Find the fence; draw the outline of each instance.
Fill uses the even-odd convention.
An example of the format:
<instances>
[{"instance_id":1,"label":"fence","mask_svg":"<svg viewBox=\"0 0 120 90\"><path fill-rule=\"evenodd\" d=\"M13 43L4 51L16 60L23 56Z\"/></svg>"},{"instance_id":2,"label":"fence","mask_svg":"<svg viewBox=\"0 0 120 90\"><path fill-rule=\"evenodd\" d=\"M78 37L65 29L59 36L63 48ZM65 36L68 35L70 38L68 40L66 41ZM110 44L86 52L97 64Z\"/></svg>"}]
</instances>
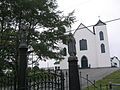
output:
<instances>
[{"instance_id":1,"label":"fence","mask_svg":"<svg viewBox=\"0 0 120 90\"><path fill-rule=\"evenodd\" d=\"M52 69L52 71L48 70L49 71L43 71L38 73L34 73L34 75L27 76L27 80L26 87L20 87L22 88L26 88L26 90L64 90L64 75L63 75L61 70L57 71L53 71ZM0 78L0 90L17 90L17 86L15 86L14 77L12 77L9 75L1 77Z\"/></svg>"},{"instance_id":2,"label":"fence","mask_svg":"<svg viewBox=\"0 0 120 90\"><path fill-rule=\"evenodd\" d=\"M69 75L68 71L56 70L40 70L42 71L35 73L37 72L32 73L28 76L27 77L27 81L26 86L27 90L69 90ZM103 84L96 85L96 81L94 79L93 81L89 80L89 76L90 75L86 74L86 77L83 77L80 71L79 74L80 82L81 90L114 90L115 86L120 86L120 84L115 84L111 83L107 85L103 85ZM0 90L17 90L17 80L16 82L13 75L8 75L6 76L0 77ZM90 85L92 88L92 89L89 87ZM22 87L20 88L24 88L26 87Z\"/></svg>"},{"instance_id":3,"label":"fence","mask_svg":"<svg viewBox=\"0 0 120 90\"><path fill-rule=\"evenodd\" d=\"M86 77L84 77L81 75L81 71L79 75L80 75L80 78L81 90L109 90L109 84L105 85L104 86L101 82L99 85L96 85L96 81L94 80L90 80L89 76L90 75L86 74Z\"/></svg>"},{"instance_id":4,"label":"fence","mask_svg":"<svg viewBox=\"0 0 120 90\"><path fill-rule=\"evenodd\" d=\"M8 75L6 76L0 77L0 90L14 90L15 84L14 79L15 78Z\"/></svg>"},{"instance_id":5,"label":"fence","mask_svg":"<svg viewBox=\"0 0 120 90\"><path fill-rule=\"evenodd\" d=\"M79 72L79 76L80 82L81 90L113 90L115 89L110 89L110 87L109 83L105 85L101 83L98 85L96 85L96 81L94 80L90 80L89 76L87 73L86 76L82 76L81 72ZM67 70L65 70L64 72L63 70L64 76L64 84L65 90L69 90L69 74ZM112 87L114 88L113 85Z\"/></svg>"},{"instance_id":6,"label":"fence","mask_svg":"<svg viewBox=\"0 0 120 90\"><path fill-rule=\"evenodd\" d=\"M115 83L111 83L111 81L109 84L110 90L118 90L115 88L119 87L120 89L120 84Z\"/></svg>"}]
</instances>

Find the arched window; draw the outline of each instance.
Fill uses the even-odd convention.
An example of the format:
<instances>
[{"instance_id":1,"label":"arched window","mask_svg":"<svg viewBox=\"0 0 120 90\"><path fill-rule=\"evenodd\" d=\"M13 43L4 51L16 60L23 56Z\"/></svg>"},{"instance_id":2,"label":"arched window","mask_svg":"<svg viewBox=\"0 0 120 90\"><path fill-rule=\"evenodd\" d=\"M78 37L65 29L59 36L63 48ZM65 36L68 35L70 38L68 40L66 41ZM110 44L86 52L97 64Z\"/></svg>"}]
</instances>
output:
<instances>
[{"instance_id":1,"label":"arched window","mask_svg":"<svg viewBox=\"0 0 120 90\"><path fill-rule=\"evenodd\" d=\"M63 48L63 55L66 56L67 56L67 52L66 48Z\"/></svg>"},{"instance_id":2,"label":"arched window","mask_svg":"<svg viewBox=\"0 0 120 90\"><path fill-rule=\"evenodd\" d=\"M101 44L101 53L105 53L105 45L103 44Z\"/></svg>"},{"instance_id":3,"label":"arched window","mask_svg":"<svg viewBox=\"0 0 120 90\"><path fill-rule=\"evenodd\" d=\"M87 50L87 40L85 39L83 39L79 41L80 45L80 50Z\"/></svg>"},{"instance_id":4,"label":"arched window","mask_svg":"<svg viewBox=\"0 0 120 90\"><path fill-rule=\"evenodd\" d=\"M67 51L65 47L60 51L61 55L66 56L67 56Z\"/></svg>"},{"instance_id":5,"label":"arched window","mask_svg":"<svg viewBox=\"0 0 120 90\"><path fill-rule=\"evenodd\" d=\"M102 31L100 31L99 34L100 40L104 40L104 36Z\"/></svg>"},{"instance_id":6,"label":"arched window","mask_svg":"<svg viewBox=\"0 0 120 90\"><path fill-rule=\"evenodd\" d=\"M83 56L81 59L81 68L88 68L88 60L86 56Z\"/></svg>"}]
</instances>

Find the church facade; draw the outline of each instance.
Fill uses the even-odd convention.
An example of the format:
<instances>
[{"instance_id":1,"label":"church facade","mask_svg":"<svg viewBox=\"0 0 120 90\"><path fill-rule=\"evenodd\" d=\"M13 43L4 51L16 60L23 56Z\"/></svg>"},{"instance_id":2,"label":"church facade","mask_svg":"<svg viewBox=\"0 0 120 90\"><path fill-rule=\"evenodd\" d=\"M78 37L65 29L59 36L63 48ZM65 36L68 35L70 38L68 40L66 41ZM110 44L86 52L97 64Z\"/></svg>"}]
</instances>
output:
<instances>
[{"instance_id":1,"label":"church facade","mask_svg":"<svg viewBox=\"0 0 120 90\"><path fill-rule=\"evenodd\" d=\"M76 50L77 54L76 55L78 58L78 67L81 68L90 68L107 67L111 67L110 57L109 48L107 32L106 24L100 20L93 26L93 31L89 30L86 26L81 23L79 28L81 28L77 30L73 33L76 43ZM66 53L65 57L64 55L64 60L60 61L60 68L63 69L68 69L68 59L69 55L68 53L68 49L67 45L63 44L60 44L60 47L64 49L65 49Z\"/></svg>"}]
</instances>

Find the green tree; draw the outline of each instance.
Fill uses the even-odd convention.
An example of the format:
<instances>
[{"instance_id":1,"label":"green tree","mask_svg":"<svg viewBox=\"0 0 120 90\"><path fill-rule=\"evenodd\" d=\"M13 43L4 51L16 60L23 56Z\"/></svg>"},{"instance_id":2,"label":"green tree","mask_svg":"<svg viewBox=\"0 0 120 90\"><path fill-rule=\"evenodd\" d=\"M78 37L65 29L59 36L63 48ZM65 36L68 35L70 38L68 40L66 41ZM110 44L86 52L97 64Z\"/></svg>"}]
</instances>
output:
<instances>
[{"instance_id":1,"label":"green tree","mask_svg":"<svg viewBox=\"0 0 120 90\"><path fill-rule=\"evenodd\" d=\"M71 27L71 24L74 23L75 17L73 17L73 12L68 14L68 16L64 16L62 12L63 11L61 11L57 9L58 5L56 0L0 0L0 63L4 66L0 67L4 69L12 67L13 69L17 68L18 54L18 48L20 43L21 33L22 29L23 29L27 39L28 51L28 55L31 53L33 53L38 56L39 60L48 59L62 59L62 57L59 51L58 42L59 41L64 39L64 33L66 32L66 28L69 27ZM33 48L32 49L32 50L29 49ZM23 28L24 27L25 27L27 28Z\"/></svg>"}]
</instances>

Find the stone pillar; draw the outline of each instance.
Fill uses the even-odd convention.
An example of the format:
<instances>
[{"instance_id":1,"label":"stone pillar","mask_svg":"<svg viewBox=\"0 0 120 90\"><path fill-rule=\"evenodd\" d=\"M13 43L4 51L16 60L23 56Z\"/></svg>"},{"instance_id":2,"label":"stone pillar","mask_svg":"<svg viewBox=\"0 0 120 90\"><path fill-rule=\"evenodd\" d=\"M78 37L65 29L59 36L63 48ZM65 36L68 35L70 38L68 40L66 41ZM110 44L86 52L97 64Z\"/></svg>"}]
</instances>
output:
<instances>
[{"instance_id":1,"label":"stone pillar","mask_svg":"<svg viewBox=\"0 0 120 90\"><path fill-rule=\"evenodd\" d=\"M69 69L69 90L81 90L80 85L79 75L78 68L78 60L76 56L76 42L74 37L72 33L71 33L67 36L69 36L68 39L68 52L70 56L68 57Z\"/></svg>"},{"instance_id":2,"label":"stone pillar","mask_svg":"<svg viewBox=\"0 0 120 90\"><path fill-rule=\"evenodd\" d=\"M69 66L69 90L81 90L80 87L79 73L78 70L78 64L77 63L78 61L76 56L71 56L68 58Z\"/></svg>"},{"instance_id":3,"label":"stone pillar","mask_svg":"<svg viewBox=\"0 0 120 90\"><path fill-rule=\"evenodd\" d=\"M18 64L18 89L16 90L27 90L26 83L26 76L27 62L27 51L28 49L26 43L21 43L19 47L19 51Z\"/></svg>"}]
</instances>

